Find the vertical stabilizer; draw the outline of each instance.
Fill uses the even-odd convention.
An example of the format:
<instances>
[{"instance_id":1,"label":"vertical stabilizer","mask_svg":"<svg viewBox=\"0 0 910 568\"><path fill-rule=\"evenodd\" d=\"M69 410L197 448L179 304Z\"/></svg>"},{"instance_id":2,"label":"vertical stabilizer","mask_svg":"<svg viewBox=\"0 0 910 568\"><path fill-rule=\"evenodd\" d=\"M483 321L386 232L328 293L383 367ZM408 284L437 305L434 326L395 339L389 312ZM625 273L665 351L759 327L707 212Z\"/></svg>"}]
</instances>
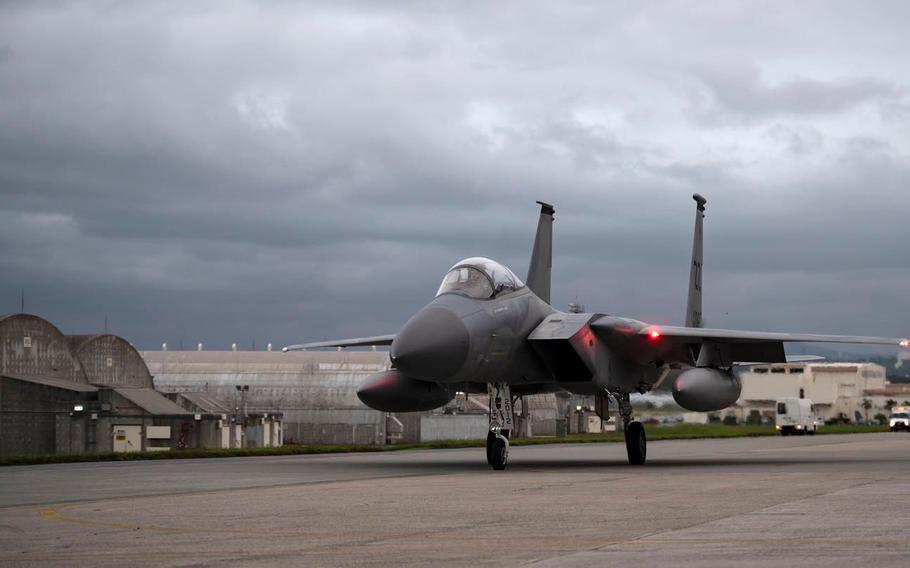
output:
<instances>
[{"instance_id":1,"label":"vertical stabilizer","mask_svg":"<svg viewBox=\"0 0 910 568\"><path fill-rule=\"evenodd\" d=\"M703 222L706 199L697 193L692 196L697 204L692 252L685 325L689 327L702 327L702 277L703 255Z\"/></svg>"},{"instance_id":2,"label":"vertical stabilizer","mask_svg":"<svg viewBox=\"0 0 910 568\"><path fill-rule=\"evenodd\" d=\"M552 228L555 210L552 205L537 200L537 203L541 205L541 209L526 282L529 288L541 299L548 303L550 302L552 257Z\"/></svg>"}]
</instances>

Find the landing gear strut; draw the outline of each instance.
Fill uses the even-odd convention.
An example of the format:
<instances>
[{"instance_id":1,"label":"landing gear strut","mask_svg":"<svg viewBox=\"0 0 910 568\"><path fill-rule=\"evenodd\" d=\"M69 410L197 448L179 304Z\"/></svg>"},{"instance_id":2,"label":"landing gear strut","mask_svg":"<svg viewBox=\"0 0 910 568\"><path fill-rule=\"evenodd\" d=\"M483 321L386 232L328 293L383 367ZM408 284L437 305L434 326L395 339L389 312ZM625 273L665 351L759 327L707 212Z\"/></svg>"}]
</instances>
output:
<instances>
[{"instance_id":1,"label":"landing gear strut","mask_svg":"<svg viewBox=\"0 0 910 568\"><path fill-rule=\"evenodd\" d=\"M488 389L490 400L490 425L486 445L487 460L494 470L504 470L508 461L509 451L509 436L514 427L512 401L508 385L503 383L488 383Z\"/></svg>"},{"instance_id":2,"label":"landing gear strut","mask_svg":"<svg viewBox=\"0 0 910 568\"><path fill-rule=\"evenodd\" d=\"M630 395L627 393L618 393L613 395L618 404L620 414L623 420L626 446L629 463L633 465L641 465L645 463L646 459L646 435L642 423L638 421L633 421L632 416L632 407L630 401Z\"/></svg>"}]
</instances>

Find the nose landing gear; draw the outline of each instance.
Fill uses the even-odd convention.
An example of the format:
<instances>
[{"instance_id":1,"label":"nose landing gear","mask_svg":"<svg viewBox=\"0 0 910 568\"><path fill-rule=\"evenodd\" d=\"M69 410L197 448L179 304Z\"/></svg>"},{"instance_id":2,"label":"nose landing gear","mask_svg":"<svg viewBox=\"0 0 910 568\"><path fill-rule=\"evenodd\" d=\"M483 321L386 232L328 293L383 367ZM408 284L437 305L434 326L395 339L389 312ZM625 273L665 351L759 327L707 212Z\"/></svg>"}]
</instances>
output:
<instances>
[{"instance_id":1,"label":"nose landing gear","mask_svg":"<svg viewBox=\"0 0 910 568\"><path fill-rule=\"evenodd\" d=\"M509 436L514 427L512 403L510 392L508 385L503 383L488 383L488 390L490 398L490 425L486 443L486 452L488 464L495 470L504 470L508 461L509 451Z\"/></svg>"},{"instance_id":2,"label":"nose landing gear","mask_svg":"<svg viewBox=\"0 0 910 568\"><path fill-rule=\"evenodd\" d=\"M495 470L504 470L508 461L509 449L509 444L508 439L502 433L495 433L491 431L488 434L486 447L488 464Z\"/></svg>"}]
</instances>

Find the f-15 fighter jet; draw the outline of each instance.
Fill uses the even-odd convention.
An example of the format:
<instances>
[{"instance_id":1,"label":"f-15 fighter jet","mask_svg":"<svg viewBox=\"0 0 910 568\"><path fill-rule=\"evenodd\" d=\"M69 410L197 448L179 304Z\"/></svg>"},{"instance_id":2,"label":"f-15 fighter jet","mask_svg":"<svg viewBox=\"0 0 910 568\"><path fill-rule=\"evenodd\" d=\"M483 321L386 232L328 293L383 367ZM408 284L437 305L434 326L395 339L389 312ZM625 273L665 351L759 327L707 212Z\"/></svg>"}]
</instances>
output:
<instances>
[{"instance_id":1,"label":"f-15 fighter jet","mask_svg":"<svg viewBox=\"0 0 910 568\"><path fill-rule=\"evenodd\" d=\"M831 342L909 346L907 339L760 332L702 328L702 230L706 199L695 193L696 213L685 327L665 326L599 313L564 313L550 306L554 206L542 202L527 278L523 281L507 267L489 258L473 257L458 262L446 273L433 301L414 314L397 334L288 346L284 351L313 348L390 345L391 369L371 376L357 393L368 407L387 412L425 411L447 404L458 391L490 394L490 423L486 446L488 463L497 471L507 467L510 435L514 428L512 406L519 396L563 391L596 397L598 412L605 419L612 399L623 423L629 463L642 465L646 459L646 433L640 422L633 420L630 392L645 393L669 379L674 399L682 407L696 412L716 411L732 405L740 395L742 385L732 369L737 365L812 359L785 356L783 342Z\"/></svg>"}]
</instances>

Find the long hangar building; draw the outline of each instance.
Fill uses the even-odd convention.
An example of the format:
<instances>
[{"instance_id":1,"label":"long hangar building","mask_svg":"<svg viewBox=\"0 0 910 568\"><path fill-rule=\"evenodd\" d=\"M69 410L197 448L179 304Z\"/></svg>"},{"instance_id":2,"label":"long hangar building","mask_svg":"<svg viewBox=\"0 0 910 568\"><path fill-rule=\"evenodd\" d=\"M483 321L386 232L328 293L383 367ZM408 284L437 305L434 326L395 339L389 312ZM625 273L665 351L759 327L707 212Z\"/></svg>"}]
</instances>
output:
<instances>
[{"instance_id":1,"label":"long hangar building","mask_svg":"<svg viewBox=\"0 0 910 568\"><path fill-rule=\"evenodd\" d=\"M322 351L283 353L279 351L177 351L164 350L141 352L155 378L156 387L164 393L201 393L234 410L243 409L260 413L281 412L283 416L284 442L288 443L383 444L386 440L386 415L363 406L355 392L367 375L386 369L389 365L387 353L367 351Z\"/></svg>"},{"instance_id":2,"label":"long hangar building","mask_svg":"<svg viewBox=\"0 0 910 568\"><path fill-rule=\"evenodd\" d=\"M283 417L284 444L379 444L447 439L479 439L485 437L488 429L488 410L486 396L457 396L445 407L434 411L389 414L368 408L358 399L356 392L370 374L389 369L390 363L388 351L331 350L327 351L204 351L200 349L194 351L145 351L141 352L154 377L156 388L168 395L202 393L233 409L242 408L261 413L280 412ZM557 404L554 394L523 397L518 425L527 425L523 432L539 435L554 435L557 427ZM522 403L527 404L528 414L524 410Z\"/></svg>"}]
</instances>

